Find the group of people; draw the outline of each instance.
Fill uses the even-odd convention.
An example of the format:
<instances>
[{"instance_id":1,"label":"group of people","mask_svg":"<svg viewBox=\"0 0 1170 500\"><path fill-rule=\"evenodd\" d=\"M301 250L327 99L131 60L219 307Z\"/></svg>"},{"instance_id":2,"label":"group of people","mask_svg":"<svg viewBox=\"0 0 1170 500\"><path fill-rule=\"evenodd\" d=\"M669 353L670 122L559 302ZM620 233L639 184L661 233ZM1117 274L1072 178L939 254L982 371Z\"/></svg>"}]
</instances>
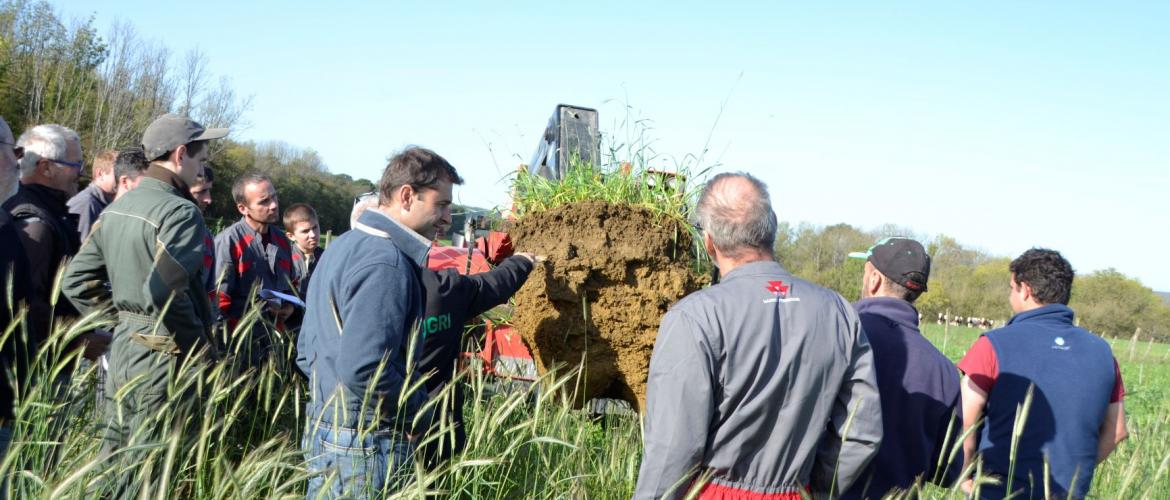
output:
<instances>
[{"instance_id":1,"label":"group of people","mask_svg":"<svg viewBox=\"0 0 1170 500\"><path fill-rule=\"evenodd\" d=\"M662 319L649 370L643 458L634 498L680 498L694 489L700 498L795 499L807 497L880 498L892 491L906 492L929 481L989 499L1084 498L1088 493L1096 467L1127 437L1120 370L1106 341L1075 325L1068 302L1075 272L1057 251L1033 248L1011 261L1008 300L1015 314L1004 327L981 335L957 367L923 337L914 303L927 289L931 260L921 244L908 238L886 238L853 257L865 258L860 301L851 305L838 294L792 275L777 262L773 250L777 221L766 186L748 174L720 174L706 184L696 210L705 247L723 276L719 283L681 299Z\"/></svg>"},{"instance_id":2,"label":"group of people","mask_svg":"<svg viewBox=\"0 0 1170 500\"><path fill-rule=\"evenodd\" d=\"M85 332L63 351L93 361L105 358L102 454L109 458L159 436L156 409L180 400L171 422L189 422L200 396L192 389L175 395L175 382L187 360L195 357L203 367L222 361L229 345L244 367L257 367L272 359L273 335L297 337L297 366L312 386L304 443L307 462L320 473L309 483L310 494L343 495L365 484L372 493L391 476L374 467L352 467L350 450L380 448L375 457L397 456L401 469L416 452L430 465L438 464L466 445L461 396L441 398L455 374L466 321L505 301L523 285L537 257L529 253L493 252L494 270L472 276L426 267L431 242L451 226L451 186L462 182L454 168L435 152L412 146L390 160L378 192L361 196L354 204L353 230L336 239L327 254L319 245L320 229L315 209L301 202L286 207L279 227L280 205L273 181L261 173L247 173L234 180L230 193L242 218L213 236L204 221L216 177L207 162L210 141L224 137L227 129L208 129L186 117L166 113L148 125L138 146L96 154L87 188L77 191L84 167L79 135L60 125L37 125L16 138L0 118L0 178L4 201L0 219L5 290L11 283L14 294L2 304L4 326L24 313L29 336L13 335L2 351L5 368L19 368L48 339L53 328L94 312L116 315L115 329ZM0 451L8 450L14 417L14 380L0 384ZM448 438L433 437L418 447L425 432L437 433L437 413L449 416ZM64 266L59 298L52 296L59 267ZM399 400L410 377L420 389ZM425 422L418 419L428 398L439 402L428 406Z\"/></svg>"},{"instance_id":3,"label":"group of people","mask_svg":"<svg viewBox=\"0 0 1170 500\"><path fill-rule=\"evenodd\" d=\"M461 391L446 391L454 376L465 321L505 301L521 287L539 258L526 252L500 258L492 271L473 276L427 268L432 241L451 227L452 187L464 183L453 165L431 150L411 146L389 160L375 191L356 200L351 228L322 250L315 210L302 202L286 208L279 228L280 205L273 181L253 172L233 180L232 197L242 218L213 237L204 221L215 179L207 160L210 141L226 136L227 129L209 129L183 116L166 114L147 126L137 147L97 154L86 190L76 191L84 160L78 134L57 124L32 126L17 139L0 118L0 263L3 267L0 324L6 325L27 306L28 346L16 335L3 348L4 376L21 373L20 357L48 338L52 323L103 310L117 317L116 328L83 333L69 348L90 360L107 359L102 454L126 450L148 421L149 410L176 396L172 388L181 366L194 356L203 366L217 363L226 344L245 337L245 366L260 366L270 358L274 334L296 334L296 366L309 382L302 447L311 473L307 497L377 496L400 486L414 473L414 460L438 464L465 446ZM925 482L954 485L988 498L1084 497L1096 468L1125 437L1124 385L1107 342L1074 325L1069 299L1074 270L1057 251L1030 249L1011 263L1009 302L1016 314L1005 327L984 333L956 367L921 335L915 300L927 290L931 260L919 242L889 237L855 256L865 259L861 301L851 305L837 293L791 275L776 259L773 248L777 223L766 185L747 173L718 174L705 185L695 211L704 246L723 277L717 284L682 299L663 317L649 368L643 456L635 498L680 497L693 490L702 498L796 499L806 495L872 499ZM14 381L0 380L0 451L12 440ZM63 265L62 300L52 297L57 269ZM1015 424L1026 400L1028 421ZM194 407L198 394L179 394Z\"/></svg>"}]
</instances>

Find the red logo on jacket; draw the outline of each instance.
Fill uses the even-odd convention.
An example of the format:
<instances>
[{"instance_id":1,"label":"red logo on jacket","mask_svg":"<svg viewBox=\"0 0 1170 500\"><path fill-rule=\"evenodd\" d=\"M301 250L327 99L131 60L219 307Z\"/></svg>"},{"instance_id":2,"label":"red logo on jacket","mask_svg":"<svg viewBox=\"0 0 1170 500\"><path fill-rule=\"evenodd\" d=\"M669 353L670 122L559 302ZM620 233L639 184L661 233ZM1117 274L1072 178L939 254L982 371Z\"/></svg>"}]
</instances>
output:
<instances>
[{"instance_id":1,"label":"red logo on jacket","mask_svg":"<svg viewBox=\"0 0 1170 500\"><path fill-rule=\"evenodd\" d=\"M788 285L781 281L769 281L766 289L775 296L785 298L789 290L789 285Z\"/></svg>"}]
</instances>

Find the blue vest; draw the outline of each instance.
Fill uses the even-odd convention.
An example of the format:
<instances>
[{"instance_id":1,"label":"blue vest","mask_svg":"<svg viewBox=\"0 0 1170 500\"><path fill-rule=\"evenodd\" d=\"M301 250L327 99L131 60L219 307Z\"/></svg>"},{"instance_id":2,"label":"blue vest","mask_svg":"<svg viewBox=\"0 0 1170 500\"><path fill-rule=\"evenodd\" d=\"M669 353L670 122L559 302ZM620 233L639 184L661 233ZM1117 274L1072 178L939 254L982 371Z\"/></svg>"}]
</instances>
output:
<instances>
[{"instance_id":1,"label":"blue vest","mask_svg":"<svg viewBox=\"0 0 1170 500\"><path fill-rule=\"evenodd\" d=\"M1097 458L1099 433L1115 382L1112 352L1107 342L1087 331L1073 325L1073 311L1065 305L1055 304L1018 314L1004 327L987 333L998 360L999 374L989 395L980 448L986 472L1001 476L1004 483L996 487L983 487L984 498L1002 498L1010 468L1012 435L1018 408L1022 405L1030 386L1035 385L1027 420L1018 443L1011 491L1021 491L1017 499L1044 498L1044 465L1046 459L1050 468L1049 487L1052 494L1064 499L1071 490L1075 498L1083 498L1089 491Z\"/></svg>"}]
</instances>

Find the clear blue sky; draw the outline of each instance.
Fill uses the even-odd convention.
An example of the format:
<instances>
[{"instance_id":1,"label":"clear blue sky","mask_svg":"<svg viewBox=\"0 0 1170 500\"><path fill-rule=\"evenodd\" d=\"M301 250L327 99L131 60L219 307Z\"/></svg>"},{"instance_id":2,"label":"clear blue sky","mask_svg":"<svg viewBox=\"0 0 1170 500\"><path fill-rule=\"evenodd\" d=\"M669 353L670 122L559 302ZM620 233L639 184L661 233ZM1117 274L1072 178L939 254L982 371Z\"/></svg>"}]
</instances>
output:
<instances>
[{"instance_id":1,"label":"clear blue sky","mask_svg":"<svg viewBox=\"0 0 1170 500\"><path fill-rule=\"evenodd\" d=\"M499 179L533 153L538 135L557 102L599 108L603 131L610 132L627 116L649 120L663 164L700 152L711 137L706 162L753 173L769 184L779 218L794 223L848 223L867 228L890 222L926 235L949 234L965 244L1011 257L1034 245L1060 249L1080 272L1113 267L1159 290L1170 290L1170 15L1170 2L983 2L962 4L846 2L825 6L716 2L386 2L201 2L197 11L155 1L53 1L68 16L94 15L102 31L115 19L132 22L142 35L168 45L177 56L196 46L207 54L214 74L229 76L238 92L255 96L241 139L277 139L319 151L332 171L376 179L388 155L410 143L431 147L453 162L468 182L455 193L461 203L487 207L506 203L507 186Z\"/></svg>"}]
</instances>

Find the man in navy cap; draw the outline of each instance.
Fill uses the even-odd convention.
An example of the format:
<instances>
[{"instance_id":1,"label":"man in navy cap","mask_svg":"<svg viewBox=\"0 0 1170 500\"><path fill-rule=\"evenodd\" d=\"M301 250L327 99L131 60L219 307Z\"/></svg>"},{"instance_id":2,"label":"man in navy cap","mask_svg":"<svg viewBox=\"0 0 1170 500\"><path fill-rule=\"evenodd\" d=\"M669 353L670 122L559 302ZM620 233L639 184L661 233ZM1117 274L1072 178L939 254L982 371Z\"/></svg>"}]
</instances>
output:
<instances>
[{"instance_id":1,"label":"man in navy cap","mask_svg":"<svg viewBox=\"0 0 1170 500\"><path fill-rule=\"evenodd\" d=\"M843 499L879 499L894 489L905 490L920 481L930 481L945 485L957 479L961 463L951 464L951 454L961 423L958 418L960 381L956 367L923 336L919 329L918 312L913 304L926 289L930 271L930 258L921 244L909 238L893 237L881 240L867 251L850 253L850 257L866 259L862 281L861 300L854 304L873 351L883 418L883 439L877 455Z\"/></svg>"}]
</instances>

